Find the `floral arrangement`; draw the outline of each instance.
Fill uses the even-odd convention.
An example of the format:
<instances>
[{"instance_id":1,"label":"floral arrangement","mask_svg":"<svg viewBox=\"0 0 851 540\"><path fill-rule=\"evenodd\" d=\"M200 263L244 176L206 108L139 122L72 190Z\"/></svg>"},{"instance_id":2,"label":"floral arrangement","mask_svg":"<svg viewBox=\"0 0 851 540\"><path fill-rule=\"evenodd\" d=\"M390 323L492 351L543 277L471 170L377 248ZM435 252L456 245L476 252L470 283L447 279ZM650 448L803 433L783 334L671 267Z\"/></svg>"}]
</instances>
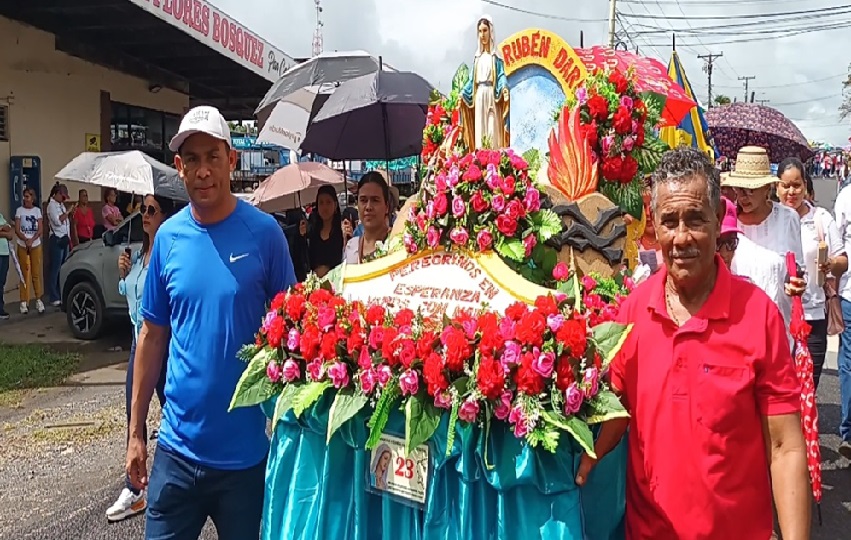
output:
<instances>
[{"instance_id":1,"label":"floral arrangement","mask_svg":"<svg viewBox=\"0 0 851 540\"><path fill-rule=\"evenodd\" d=\"M349 302L334 294L327 282L312 278L274 299L253 344L242 349L240 355L248 364L231 401L231 407L253 406L277 396L272 426L289 410L299 417L330 389L335 393L328 420L328 440L344 424L365 409L370 412L368 448L376 446L391 412L401 404L405 415L405 440L408 451L428 441L436 431L443 414L449 414L448 451L452 446L457 422L490 427L492 421L507 422L516 437L555 453L562 433L570 434L589 455L594 455L591 424L628 415L603 379L608 365L628 335L630 327L613 322L630 282L596 279L590 276L578 280L562 263L556 266L557 279L570 284L574 294L539 297L533 307L518 302L501 314L486 310L431 321L406 308L392 314L384 306Z\"/></svg>"},{"instance_id":2,"label":"floral arrangement","mask_svg":"<svg viewBox=\"0 0 851 540\"><path fill-rule=\"evenodd\" d=\"M403 238L405 248L412 254L422 250L439 248L456 249L462 248L475 252L495 250L505 259L519 263L531 257L535 247L542 244L561 231L562 223L559 217L550 210L542 208L541 193L528 174L528 165L524 159L509 148L498 150L479 150L460 156L450 153L443 166L434 173L433 182L424 186L408 220Z\"/></svg>"},{"instance_id":3,"label":"floral arrangement","mask_svg":"<svg viewBox=\"0 0 851 540\"><path fill-rule=\"evenodd\" d=\"M469 76L469 67L462 63L457 70L453 78L451 90L448 96L442 96L435 90L431 98L431 103L427 111L426 124L423 131L422 162L433 169L437 164L441 148L447 153L453 153L456 149L461 150L463 146L463 140L460 129L460 117L459 102L461 89Z\"/></svg>"},{"instance_id":4,"label":"floral arrangement","mask_svg":"<svg viewBox=\"0 0 851 540\"><path fill-rule=\"evenodd\" d=\"M654 170L667 146L655 133L664 106L658 97L648 93L639 94L635 88L636 79L634 70L630 69L625 73L618 71L594 71L567 99L566 106L569 111L578 109L581 135L590 145L592 157L599 167L600 175L599 191L635 218L640 219L642 210L641 190L644 178Z\"/></svg>"}]
</instances>

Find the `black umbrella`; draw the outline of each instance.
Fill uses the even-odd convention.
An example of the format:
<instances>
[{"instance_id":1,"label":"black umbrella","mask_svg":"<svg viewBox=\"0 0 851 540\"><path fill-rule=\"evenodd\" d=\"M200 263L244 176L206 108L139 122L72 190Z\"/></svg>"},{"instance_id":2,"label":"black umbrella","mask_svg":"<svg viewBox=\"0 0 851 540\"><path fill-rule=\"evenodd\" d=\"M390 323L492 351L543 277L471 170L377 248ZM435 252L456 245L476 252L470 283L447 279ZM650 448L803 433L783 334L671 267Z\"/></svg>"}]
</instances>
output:
<instances>
[{"instance_id":1,"label":"black umbrella","mask_svg":"<svg viewBox=\"0 0 851 540\"><path fill-rule=\"evenodd\" d=\"M312 152L333 160L366 159L390 160L419 154L422 149L422 135L433 86L416 73L379 71L342 84L328 99L310 125L301 147L303 151Z\"/></svg>"}]
</instances>

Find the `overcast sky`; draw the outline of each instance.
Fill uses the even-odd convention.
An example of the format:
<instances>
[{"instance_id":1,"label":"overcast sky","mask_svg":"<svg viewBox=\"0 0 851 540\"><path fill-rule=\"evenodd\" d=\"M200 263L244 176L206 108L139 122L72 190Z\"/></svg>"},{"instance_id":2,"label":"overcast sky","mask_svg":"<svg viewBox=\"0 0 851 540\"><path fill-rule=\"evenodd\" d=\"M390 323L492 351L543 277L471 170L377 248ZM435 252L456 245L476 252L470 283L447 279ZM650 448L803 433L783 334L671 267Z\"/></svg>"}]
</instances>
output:
<instances>
[{"instance_id":1,"label":"overcast sky","mask_svg":"<svg viewBox=\"0 0 851 540\"><path fill-rule=\"evenodd\" d=\"M714 64L714 93L744 99L744 87L737 77L756 76L749 84L757 100L766 100L793 120L809 139L847 146L851 129L848 121L840 121L837 109L842 100L842 83L849 61L851 5L832 13L817 10L847 6L842 0L619 0L620 21L618 27L624 41L638 46L641 54L655 57L667 64L671 54L671 34L677 32L677 49L698 99L706 101L707 83L698 55L723 52L723 57ZM475 50L475 20L483 13L493 16L498 41L524 28L538 27L553 31L578 48L582 30L586 46L606 42L608 0L496 0L490 3L479 0L322 0L325 50L365 49L401 69L417 72L445 91L459 62L469 62ZM214 4L293 57L310 57L316 18L313 0L211 0ZM846 29L823 29L846 21ZM773 15L801 11L811 12L779 17ZM523 13L502 6L517 7L533 13Z\"/></svg>"}]
</instances>

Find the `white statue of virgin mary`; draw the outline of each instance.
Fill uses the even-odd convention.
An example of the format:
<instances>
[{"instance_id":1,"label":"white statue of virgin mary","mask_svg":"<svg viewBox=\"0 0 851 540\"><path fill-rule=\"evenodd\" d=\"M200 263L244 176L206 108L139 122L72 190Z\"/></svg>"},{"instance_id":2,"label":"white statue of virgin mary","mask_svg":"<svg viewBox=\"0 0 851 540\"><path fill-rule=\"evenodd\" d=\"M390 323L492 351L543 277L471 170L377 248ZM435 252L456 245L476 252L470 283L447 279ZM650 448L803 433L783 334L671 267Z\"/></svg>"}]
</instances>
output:
<instances>
[{"instance_id":1,"label":"white statue of virgin mary","mask_svg":"<svg viewBox=\"0 0 851 540\"><path fill-rule=\"evenodd\" d=\"M477 23L478 46L468 80L462 90L460 106L464 141L470 151L487 146L494 149L507 147L510 143L509 130L509 95L508 84L503 61L500 57L495 45L493 21L489 16L483 15Z\"/></svg>"}]
</instances>

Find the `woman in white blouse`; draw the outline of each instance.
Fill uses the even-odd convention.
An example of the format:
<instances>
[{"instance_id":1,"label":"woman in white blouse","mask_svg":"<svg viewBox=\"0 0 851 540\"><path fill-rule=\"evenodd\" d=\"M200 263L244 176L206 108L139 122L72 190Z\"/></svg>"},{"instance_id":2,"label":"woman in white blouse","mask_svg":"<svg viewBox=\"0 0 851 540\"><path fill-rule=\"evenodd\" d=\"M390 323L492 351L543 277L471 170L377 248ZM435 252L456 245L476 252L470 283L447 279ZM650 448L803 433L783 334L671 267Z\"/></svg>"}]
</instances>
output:
<instances>
[{"instance_id":1,"label":"woman in white blouse","mask_svg":"<svg viewBox=\"0 0 851 540\"><path fill-rule=\"evenodd\" d=\"M798 158L786 158L778 167L777 197L782 204L794 210L801 218L801 239L808 281L807 289L808 293L804 306L806 319L812 327L808 342L814 365L814 379L817 388L824 361L827 347L827 323L825 307L825 294L817 279L818 272L830 273L838 279L848 266L848 259L835 221L827 210L813 205L807 200L814 190L813 182L806 173L803 163ZM818 268L818 251L821 240L826 244L828 257L827 263Z\"/></svg>"},{"instance_id":2,"label":"woman in white blouse","mask_svg":"<svg viewBox=\"0 0 851 540\"><path fill-rule=\"evenodd\" d=\"M357 198L358 213L363 227L362 235L351 238L346 244L344 252L344 261L349 264L360 264L370 257L375 252L377 243L386 241L390 228L390 192L388 184L382 175L375 171L370 171L363 176L358 183Z\"/></svg>"}]
</instances>

